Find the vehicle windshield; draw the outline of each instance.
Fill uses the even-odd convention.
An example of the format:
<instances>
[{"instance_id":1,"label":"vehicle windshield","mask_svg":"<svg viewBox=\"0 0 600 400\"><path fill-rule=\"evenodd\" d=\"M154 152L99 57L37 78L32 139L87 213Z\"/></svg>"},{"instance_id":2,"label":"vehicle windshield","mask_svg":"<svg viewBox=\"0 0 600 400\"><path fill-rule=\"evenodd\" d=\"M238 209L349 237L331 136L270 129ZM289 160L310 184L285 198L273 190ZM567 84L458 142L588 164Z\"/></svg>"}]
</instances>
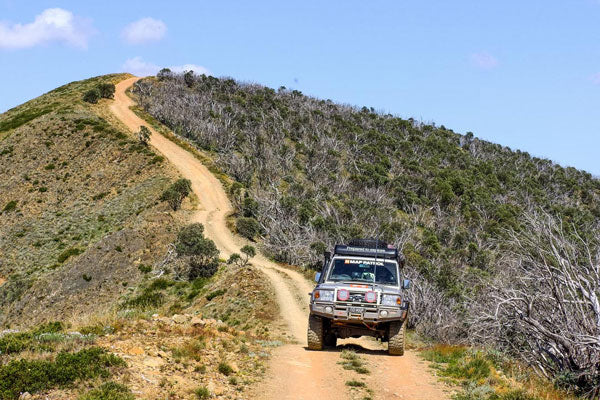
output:
<instances>
[{"instance_id":1,"label":"vehicle windshield","mask_svg":"<svg viewBox=\"0 0 600 400\"><path fill-rule=\"evenodd\" d=\"M361 260L348 258L346 259L335 259L332 266L329 276L329 280L337 282L342 281L364 282L391 285L397 285L397 264L393 262L376 260Z\"/></svg>"}]
</instances>

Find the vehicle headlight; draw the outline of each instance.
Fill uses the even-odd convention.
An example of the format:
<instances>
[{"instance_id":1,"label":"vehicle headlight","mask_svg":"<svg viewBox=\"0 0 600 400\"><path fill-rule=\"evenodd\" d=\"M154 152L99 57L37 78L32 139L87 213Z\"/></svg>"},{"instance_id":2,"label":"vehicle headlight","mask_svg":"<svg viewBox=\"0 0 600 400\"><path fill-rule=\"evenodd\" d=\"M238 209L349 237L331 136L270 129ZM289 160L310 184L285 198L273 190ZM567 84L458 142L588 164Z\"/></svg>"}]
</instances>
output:
<instances>
[{"instance_id":1,"label":"vehicle headlight","mask_svg":"<svg viewBox=\"0 0 600 400\"><path fill-rule=\"evenodd\" d=\"M330 290L316 290L313 295L314 300L332 302L334 301L334 291Z\"/></svg>"},{"instance_id":2,"label":"vehicle headlight","mask_svg":"<svg viewBox=\"0 0 600 400\"><path fill-rule=\"evenodd\" d=\"M401 305L402 301L401 302L401 297L397 295L384 294L381 299L381 305L388 306L396 306Z\"/></svg>"}]
</instances>

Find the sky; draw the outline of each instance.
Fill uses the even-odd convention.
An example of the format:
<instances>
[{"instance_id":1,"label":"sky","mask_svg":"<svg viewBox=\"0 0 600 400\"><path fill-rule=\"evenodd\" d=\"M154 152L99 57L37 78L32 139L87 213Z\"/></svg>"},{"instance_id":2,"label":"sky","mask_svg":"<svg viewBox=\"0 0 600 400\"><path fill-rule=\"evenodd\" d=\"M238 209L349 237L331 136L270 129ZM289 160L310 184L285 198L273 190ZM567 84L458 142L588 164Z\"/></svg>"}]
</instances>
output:
<instances>
[{"instance_id":1,"label":"sky","mask_svg":"<svg viewBox=\"0 0 600 400\"><path fill-rule=\"evenodd\" d=\"M162 67L228 77L274 87L285 86L321 98L354 105L371 107L383 112L442 125L459 133L473 132L478 137L600 175L600 0L454 1L404 0L198 1L36 1L0 0L0 113L63 84L101 74L125 71L140 75L153 74Z\"/></svg>"}]
</instances>

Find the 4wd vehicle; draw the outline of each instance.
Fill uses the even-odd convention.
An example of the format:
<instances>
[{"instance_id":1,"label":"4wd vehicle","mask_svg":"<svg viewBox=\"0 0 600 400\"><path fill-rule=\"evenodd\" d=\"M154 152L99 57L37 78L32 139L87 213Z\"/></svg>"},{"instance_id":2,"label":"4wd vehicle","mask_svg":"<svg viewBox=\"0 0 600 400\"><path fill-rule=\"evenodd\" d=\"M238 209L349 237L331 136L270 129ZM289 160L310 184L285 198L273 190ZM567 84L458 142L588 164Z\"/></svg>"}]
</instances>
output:
<instances>
[{"instance_id":1,"label":"4wd vehicle","mask_svg":"<svg viewBox=\"0 0 600 400\"><path fill-rule=\"evenodd\" d=\"M326 251L322 272L316 275L317 285L311 294L308 330L308 348L312 350L321 350L326 346L335 347L338 338L372 336L388 343L388 351L390 355L403 355L405 346L405 332L409 306L409 302L402 296L402 290L410 288L410 280L401 280L401 271L404 261L397 249L378 240L366 239L354 239L347 245L336 245L333 256Z\"/></svg>"}]
</instances>

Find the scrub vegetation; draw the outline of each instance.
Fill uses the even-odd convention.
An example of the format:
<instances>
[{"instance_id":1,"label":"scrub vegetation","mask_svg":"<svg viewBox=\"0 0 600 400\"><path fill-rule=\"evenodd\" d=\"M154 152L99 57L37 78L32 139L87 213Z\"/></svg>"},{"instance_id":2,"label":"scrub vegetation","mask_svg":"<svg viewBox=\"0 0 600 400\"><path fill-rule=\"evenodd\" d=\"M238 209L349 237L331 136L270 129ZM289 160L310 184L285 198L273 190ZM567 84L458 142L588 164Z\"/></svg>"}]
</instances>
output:
<instances>
[{"instance_id":1,"label":"scrub vegetation","mask_svg":"<svg viewBox=\"0 0 600 400\"><path fill-rule=\"evenodd\" d=\"M54 319L59 315L80 316L110 308L127 289L126 280L133 285L144 277L136 264L153 264L161 258L177 232L179 220L168 215L168 205L160 201L161 195L177 177L163 165L152 150L121 129L107 109L115 89L114 84L127 75L121 74L98 77L65 85L10 110L0 115L0 264L0 326L15 328L24 327ZM83 93L95 89L102 95L97 106L83 101ZM88 292L96 293L92 300Z\"/></svg>"},{"instance_id":2,"label":"scrub vegetation","mask_svg":"<svg viewBox=\"0 0 600 400\"><path fill-rule=\"evenodd\" d=\"M443 341L489 346L529 364L556 383L581 395L597 396L600 389L600 281L597 267L600 263L600 182L588 173L475 138L474 133L458 134L445 127L380 113L370 108L348 106L310 97L284 87L276 89L202 75L170 73L138 82L133 89L145 111L205 152L232 180L227 189L237 211L235 226L239 234L260 242L263 249L278 261L312 267L318 266L323 249L355 237L380 237L402 249L408 261L404 273L415 282L410 294L414 306L411 321L419 333Z\"/></svg>"}]
</instances>

